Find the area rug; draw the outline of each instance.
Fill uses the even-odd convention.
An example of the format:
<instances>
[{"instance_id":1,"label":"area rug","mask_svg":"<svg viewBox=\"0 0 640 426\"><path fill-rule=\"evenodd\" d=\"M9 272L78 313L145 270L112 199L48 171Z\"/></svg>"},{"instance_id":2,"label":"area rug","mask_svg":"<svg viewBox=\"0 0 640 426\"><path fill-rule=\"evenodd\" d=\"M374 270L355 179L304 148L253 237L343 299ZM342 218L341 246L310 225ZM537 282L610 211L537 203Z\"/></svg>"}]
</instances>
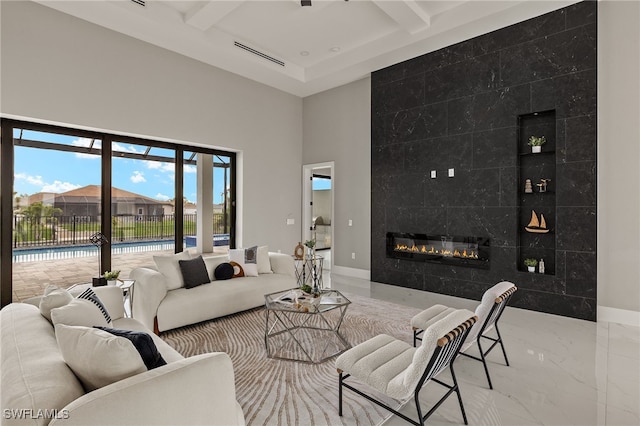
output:
<instances>
[{"instance_id":1,"label":"area rug","mask_svg":"<svg viewBox=\"0 0 640 426\"><path fill-rule=\"evenodd\" d=\"M265 308L257 308L248 311L162 333L161 337L185 357L205 353L219 351L228 353L233 361L236 385L236 398L242 407L247 425L378 425L390 416L388 412L351 392L345 392L343 396L343 417L338 416L338 376L335 366L335 357L319 364L312 364L267 358L264 341L265 325ZM408 342L412 341L410 319L421 310L356 295L345 294L351 301L340 330L344 338L353 346L378 334L385 333ZM394 407L399 405L396 401L374 394Z\"/></svg>"}]
</instances>

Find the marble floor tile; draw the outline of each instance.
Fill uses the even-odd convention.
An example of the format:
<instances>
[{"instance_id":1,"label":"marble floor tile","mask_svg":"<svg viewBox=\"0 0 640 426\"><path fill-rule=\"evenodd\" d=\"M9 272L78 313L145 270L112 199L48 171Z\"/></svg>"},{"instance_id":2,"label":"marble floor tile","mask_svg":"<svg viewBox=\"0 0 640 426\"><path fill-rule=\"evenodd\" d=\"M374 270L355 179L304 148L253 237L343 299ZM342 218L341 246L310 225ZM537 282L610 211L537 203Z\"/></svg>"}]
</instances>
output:
<instances>
[{"instance_id":1,"label":"marble floor tile","mask_svg":"<svg viewBox=\"0 0 640 426\"><path fill-rule=\"evenodd\" d=\"M494 388L490 391L481 363L466 357L460 357L453 363L470 425L554 425L563 426L608 425L613 426L640 425L640 327L604 322L590 322L511 307L507 307L498 325L505 344L510 366L506 366L500 349L496 347L488 356L489 369ZM411 307L427 307L437 304L473 310L480 302L409 289L331 274L324 278L324 283L334 288ZM456 396L452 395L436 410L427 423L431 425L464 424ZM420 393L424 413L447 390L431 382ZM383 426L407 425L407 422L396 416L390 416ZM413 401L409 401L400 411L415 417ZM470 353L477 354L477 348L469 348Z\"/></svg>"}]
</instances>

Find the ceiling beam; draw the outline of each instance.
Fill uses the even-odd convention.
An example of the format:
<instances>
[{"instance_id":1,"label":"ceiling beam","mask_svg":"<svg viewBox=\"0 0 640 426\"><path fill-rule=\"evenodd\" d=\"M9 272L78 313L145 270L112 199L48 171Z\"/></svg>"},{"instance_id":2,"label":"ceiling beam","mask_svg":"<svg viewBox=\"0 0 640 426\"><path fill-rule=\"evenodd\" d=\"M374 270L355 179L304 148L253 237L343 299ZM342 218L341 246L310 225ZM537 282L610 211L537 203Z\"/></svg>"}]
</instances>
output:
<instances>
[{"instance_id":1,"label":"ceiling beam","mask_svg":"<svg viewBox=\"0 0 640 426\"><path fill-rule=\"evenodd\" d=\"M235 1L207 1L204 5L195 7L186 14L185 18L185 22L190 25L203 31L206 31L217 23L227 15L244 3L245 0L239 0Z\"/></svg>"},{"instance_id":2,"label":"ceiling beam","mask_svg":"<svg viewBox=\"0 0 640 426\"><path fill-rule=\"evenodd\" d=\"M379 0L372 1L385 13L411 35L426 29L430 26L431 17L426 11L419 6L415 0L399 0L395 1Z\"/></svg>"}]
</instances>

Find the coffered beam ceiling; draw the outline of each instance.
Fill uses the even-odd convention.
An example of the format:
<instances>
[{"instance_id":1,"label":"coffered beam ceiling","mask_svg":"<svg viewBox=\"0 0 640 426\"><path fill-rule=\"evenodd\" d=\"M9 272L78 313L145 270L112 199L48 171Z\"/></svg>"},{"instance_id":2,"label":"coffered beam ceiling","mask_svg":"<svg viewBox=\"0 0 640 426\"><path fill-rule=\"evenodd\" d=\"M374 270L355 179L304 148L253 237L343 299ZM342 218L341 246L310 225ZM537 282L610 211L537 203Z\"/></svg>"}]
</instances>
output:
<instances>
[{"instance_id":1,"label":"coffered beam ceiling","mask_svg":"<svg viewBox=\"0 0 640 426\"><path fill-rule=\"evenodd\" d=\"M41 4L99 25L298 96L303 97L360 79L379 69L572 4L575 0L524 1L448 0L312 0L312 6L301 7L299 0L149 0L145 1L117 0L67 1L47 0L34 0Z\"/></svg>"}]
</instances>

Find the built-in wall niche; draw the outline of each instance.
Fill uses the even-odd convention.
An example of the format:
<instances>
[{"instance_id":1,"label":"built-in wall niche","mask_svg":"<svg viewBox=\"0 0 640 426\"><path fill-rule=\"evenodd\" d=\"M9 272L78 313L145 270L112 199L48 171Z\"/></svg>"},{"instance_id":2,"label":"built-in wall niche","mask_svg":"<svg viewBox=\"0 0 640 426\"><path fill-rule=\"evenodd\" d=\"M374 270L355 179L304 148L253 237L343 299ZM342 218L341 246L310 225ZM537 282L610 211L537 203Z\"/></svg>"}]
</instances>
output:
<instances>
[{"instance_id":1,"label":"built-in wall niche","mask_svg":"<svg viewBox=\"0 0 640 426\"><path fill-rule=\"evenodd\" d=\"M528 271L525 260L530 258L538 261L534 272L555 276L556 238L556 170L556 110L550 110L521 115L518 118L519 185L518 194L519 217L518 232L518 251L517 266L519 271ZM538 145L543 137L544 143ZM544 266L541 270L541 261ZM538 150L533 146L539 146Z\"/></svg>"}]
</instances>

